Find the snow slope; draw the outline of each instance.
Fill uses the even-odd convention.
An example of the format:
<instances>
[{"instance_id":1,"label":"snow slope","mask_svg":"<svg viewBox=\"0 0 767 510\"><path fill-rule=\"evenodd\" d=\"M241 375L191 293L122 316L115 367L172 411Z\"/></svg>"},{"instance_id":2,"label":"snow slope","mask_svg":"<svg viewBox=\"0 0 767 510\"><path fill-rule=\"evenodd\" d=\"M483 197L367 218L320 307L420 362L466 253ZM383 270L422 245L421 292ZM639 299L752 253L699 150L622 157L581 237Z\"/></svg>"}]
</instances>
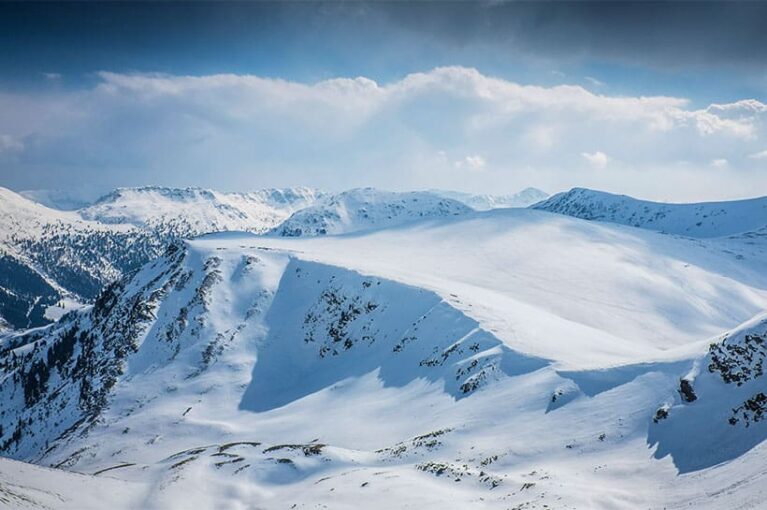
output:
<instances>
[{"instance_id":1,"label":"snow slope","mask_svg":"<svg viewBox=\"0 0 767 510\"><path fill-rule=\"evenodd\" d=\"M544 201L532 206L533 208L585 219L616 223L697 238L709 238L725 236L758 230L767 227L767 197L736 201L682 204L669 204L640 200L624 195L615 195L603 192L580 188L575 188L569 191L557 194Z\"/></svg>"},{"instance_id":2,"label":"snow slope","mask_svg":"<svg viewBox=\"0 0 767 510\"><path fill-rule=\"evenodd\" d=\"M69 510L95 510L104 508L104 502L117 499L122 501L125 506L137 508L142 504L136 497L138 492L133 484L104 477L100 478L37 466L0 457L0 506L4 508L22 509L29 508L59 508Z\"/></svg>"},{"instance_id":3,"label":"snow slope","mask_svg":"<svg viewBox=\"0 0 767 510\"><path fill-rule=\"evenodd\" d=\"M461 202L475 210L482 211L499 208L520 207L527 207L546 199L550 195L536 188L528 187L516 193L507 195L473 194L453 191L435 190L431 190L432 193Z\"/></svg>"},{"instance_id":4,"label":"snow slope","mask_svg":"<svg viewBox=\"0 0 767 510\"><path fill-rule=\"evenodd\" d=\"M588 221L526 209L501 209L442 220L427 221L351 237L301 240L268 238L259 241L262 246L290 250L305 258L387 277L434 291L525 352L580 365L624 363L639 358L668 356L670 349L719 334L767 308L766 239L699 240L668 236L641 229Z\"/></svg>"},{"instance_id":5,"label":"snow slope","mask_svg":"<svg viewBox=\"0 0 767 510\"><path fill-rule=\"evenodd\" d=\"M703 415L684 411L710 400L721 415L730 403L749 401L764 381L724 383L720 370L694 372L720 352L708 344L744 343L748 334L762 334L763 317L737 328L767 306L766 246L761 238L698 240L522 209L505 209L418 221L357 235L298 238L264 237L243 233L214 234L177 245L156 261L106 290L91 308L73 312L47 328L1 337L0 351L1 436L3 455L96 476L88 479L96 492L113 482L129 484L133 500L107 499L115 508L177 508L476 508L753 508L759 504L767 470L764 443L741 438L764 434L764 422L750 417L748 431L726 423L727 439L746 447L730 449L723 466L709 458L694 467L685 463L686 450L711 447L706 437L685 426ZM685 403L680 379L691 377L697 400ZM738 366L756 367L758 350ZM659 409L669 409L667 417L654 422ZM682 445L677 430L688 430Z\"/></svg>"},{"instance_id":6,"label":"snow slope","mask_svg":"<svg viewBox=\"0 0 767 510\"><path fill-rule=\"evenodd\" d=\"M672 401L665 404L649 437L649 442L658 444L656 458L671 454L681 471L692 471L711 466L739 457L767 439L767 429L762 423L767 417L767 390L763 367L767 351L767 314L761 314L722 336L711 343L705 356L694 361L687 374L680 374L679 395ZM691 435L699 439L694 443L689 441Z\"/></svg>"},{"instance_id":7,"label":"snow slope","mask_svg":"<svg viewBox=\"0 0 767 510\"><path fill-rule=\"evenodd\" d=\"M285 237L332 235L384 228L428 218L440 218L468 213L471 209L458 201L427 192L390 192L367 188L350 190L330 196L316 204L296 212L270 233Z\"/></svg>"},{"instance_id":8,"label":"snow slope","mask_svg":"<svg viewBox=\"0 0 767 510\"><path fill-rule=\"evenodd\" d=\"M310 205L325 195L321 192L308 188L268 189L244 193L227 193L197 188L140 187L136 188L120 188L105 196L92 205L78 211L83 218L108 223L126 223L187 237L210 232L236 230L263 232L277 225L295 211Z\"/></svg>"}]
</instances>

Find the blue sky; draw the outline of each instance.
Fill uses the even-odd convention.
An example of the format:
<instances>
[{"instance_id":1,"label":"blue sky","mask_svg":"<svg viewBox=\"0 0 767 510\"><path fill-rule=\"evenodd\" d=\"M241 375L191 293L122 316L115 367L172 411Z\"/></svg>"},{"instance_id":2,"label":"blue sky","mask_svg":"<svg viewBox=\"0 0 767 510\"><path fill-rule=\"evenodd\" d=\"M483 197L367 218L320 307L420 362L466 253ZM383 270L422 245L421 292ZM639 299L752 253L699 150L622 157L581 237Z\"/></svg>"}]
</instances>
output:
<instances>
[{"instance_id":1,"label":"blue sky","mask_svg":"<svg viewBox=\"0 0 767 510\"><path fill-rule=\"evenodd\" d=\"M0 184L15 189L61 188L96 194L116 186L154 184L242 189L270 186L312 185L332 189L370 185L393 189L442 187L482 192L508 192L530 185L553 191L581 185L665 200L732 198L767 193L765 122L767 115L767 35L762 26L767 10L762 3L533 3L521 2L435 3L68 3L0 3Z\"/></svg>"}]
</instances>

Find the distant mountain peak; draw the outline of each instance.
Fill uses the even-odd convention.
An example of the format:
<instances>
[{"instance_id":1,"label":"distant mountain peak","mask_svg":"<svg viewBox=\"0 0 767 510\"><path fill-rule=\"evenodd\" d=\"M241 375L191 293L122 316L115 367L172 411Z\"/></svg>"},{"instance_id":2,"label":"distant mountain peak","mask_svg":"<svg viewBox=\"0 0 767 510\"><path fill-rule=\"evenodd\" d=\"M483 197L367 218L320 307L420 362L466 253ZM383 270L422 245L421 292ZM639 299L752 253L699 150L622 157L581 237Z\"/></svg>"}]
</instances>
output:
<instances>
[{"instance_id":1,"label":"distant mountain peak","mask_svg":"<svg viewBox=\"0 0 767 510\"><path fill-rule=\"evenodd\" d=\"M465 214L472 211L469 207L458 201L429 192L390 192L368 187L349 190L327 197L315 204L296 212L271 232L276 235L290 237L342 234L378 228L390 227L417 220L439 218Z\"/></svg>"},{"instance_id":2,"label":"distant mountain peak","mask_svg":"<svg viewBox=\"0 0 767 510\"><path fill-rule=\"evenodd\" d=\"M186 237L214 231L239 230L255 232L262 232L277 225L295 211L312 204L325 194L320 191L310 188L267 189L244 192L226 193L198 187L175 188L158 186L145 186L133 188L118 188L105 195L92 205L79 211L81 217L107 223L125 223L167 231Z\"/></svg>"},{"instance_id":3,"label":"distant mountain peak","mask_svg":"<svg viewBox=\"0 0 767 510\"><path fill-rule=\"evenodd\" d=\"M475 210L481 211L502 208L510 208L527 207L540 201L546 199L549 195L542 190L532 187L528 187L520 191L512 194L503 195L487 194L474 194L462 192L438 190L433 190L431 192L444 197L453 199L461 202Z\"/></svg>"},{"instance_id":4,"label":"distant mountain peak","mask_svg":"<svg viewBox=\"0 0 767 510\"><path fill-rule=\"evenodd\" d=\"M739 200L716 202L686 203L682 204L654 202L616 194L584 188L574 188L568 191L556 194L545 200L532 206L532 208L570 216L582 219L615 223L641 228L692 237L709 238L726 236L759 230L767 226L767 197Z\"/></svg>"}]
</instances>

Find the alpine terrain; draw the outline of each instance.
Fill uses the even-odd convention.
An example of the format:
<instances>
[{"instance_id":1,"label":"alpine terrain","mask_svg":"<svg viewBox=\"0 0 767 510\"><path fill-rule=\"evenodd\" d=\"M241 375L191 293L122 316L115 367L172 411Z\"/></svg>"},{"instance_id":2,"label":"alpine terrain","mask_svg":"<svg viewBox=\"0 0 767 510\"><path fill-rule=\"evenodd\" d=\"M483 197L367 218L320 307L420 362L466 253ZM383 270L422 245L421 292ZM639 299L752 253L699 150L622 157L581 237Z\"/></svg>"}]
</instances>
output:
<instances>
[{"instance_id":1,"label":"alpine terrain","mask_svg":"<svg viewBox=\"0 0 767 510\"><path fill-rule=\"evenodd\" d=\"M0 338L0 503L11 508L291 508L682 509L748 509L763 507L767 468L767 379L763 367L767 353L767 199L667 206L578 188L527 208L477 206L459 194L381 192L366 188L331 194L304 189L231 194L195 189L137 188L119 190L78 211L57 212L3 190L6 293L38 307L68 297L81 304L45 326L31 321L42 312L28 313ZM94 278L88 293L77 291L78 269ZM71 266L67 279L53 269Z\"/></svg>"},{"instance_id":2,"label":"alpine terrain","mask_svg":"<svg viewBox=\"0 0 767 510\"><path fill-rule=\"evenodd\" d=\"M178 189L154 187L118 189L92 204L74 211L51 209L4 188L0 188L0 313L0 326L7 328L23 328L43 325L56 319L68 310L93 301L105 285L133 271L162 253L166 246L175 240L210 232L231 230L263 232L277 225L295 210L314 202L322 193L309 189L263 190L247 194L223 193L194 188Z\"/></svg>"}]
</instances>

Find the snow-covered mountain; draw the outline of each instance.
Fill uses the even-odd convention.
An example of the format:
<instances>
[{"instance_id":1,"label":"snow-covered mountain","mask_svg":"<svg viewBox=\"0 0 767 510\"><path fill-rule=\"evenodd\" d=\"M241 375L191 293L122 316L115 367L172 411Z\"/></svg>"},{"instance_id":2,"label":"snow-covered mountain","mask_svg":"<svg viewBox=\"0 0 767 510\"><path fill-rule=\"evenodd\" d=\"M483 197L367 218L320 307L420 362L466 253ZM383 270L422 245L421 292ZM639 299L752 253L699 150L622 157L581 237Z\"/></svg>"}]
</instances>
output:
<instances>
[{"instance_id":1,"label":"snow-covered mountain","mask_svg":"<svg viewBox=\"0 0 767 510\"><path fill-rule=\"evenodd\" d=\"M190 237L210 232L238 230L242 231L263 232L276 226L296 211L311 205L324 196L323 192L308 188L267 189L244 193L226 193L198 188L141 187L137 188L120 188L103 197L92 205L78 211L83 218L106 223L126 223L181 237Z\"/></svg>"},{"instance_id":2,"label":"snow-covered mountain","mask_svg":"<svg viewBox=\"0 0 767 510\"><path fill-rule=\"evenodd\" d=\"M14 328L41 326L66 310L67 303L91 302L104 286L158 256L173 241L209 232L236 230L263 232L277 225L295 211L321 198L324 193L306 188L261 190L247 193L225 193L195 188L180 189L146 187L118 189L89 206L76 211L51 209L4 188L0 188L0 322ZM38 199L55 196L55 192L33 195Z\"/></svg>"},{"instance_id":3,"label":"snow-covered mountain","mask_svg":"<svg viewBox=\"0 0 767 510\"><path fill-rule=\"evenodd\" d=\"M755 508L761 500L767 463L761 439L765 423L756 419L761 380L732 375L761 372L761 342L763 317L736 328L767 308L767 242L762 238L693 239L524 209L499 210L426 219L349 236L283 237L230 232L174 243L162 257L107 288L91 307L73 312L45 328L0 336L0 446L3 456L85 474L76 483L91 494L103 494L114 508L229 508L246 504L261 508L393 508L557 508ZM6 461L0 463L0 478L12 480L11 492L54 507L93 508L100 505L61 487L70 475L55 470L46 478L33 467L19 466L30 474L20 480ZM712 456L693 466L685 463L686 450L710 447L709 428L693 426L706 413L685 411L708 401L726 421L720 440L746 446L727 450L722 466ZM736 425L729 424L729 403L749 411L748 429L738 410ZM108 489L127 497L108 497Z\"/></svg>"},{"instance_id":4,"label":"snow-covered mountain","mask_svg":"<svg viewBox=\"0 0 767 510\"><path fill-rule=\"evenodd\" d=\"M469 212L462 204L428 194L396 194L367 189L331 195L308 188L271 189L242 193L226 193L196 188L177 189L154 187L118 189L89 206L76 211L65 211L49 208L6 189L0 189L0 314L0 328L23 328L43 325L68 309L67 304L92 301L104 286L162 253L166 246L178 239L193 237L202 233L234 230L260 233L275 228L295 212L304 211L280 226L280 232L295 234L299 231L315 235L323 231L336 233L388 226L416 219Z\"/></svg>"},{"instance_id":5,"label":"snow-covered mountain","mask_svg":"<svg viewBox=\"0 0 767 510\"><path fill-rule=\"evenodd\" d=\"M475 194L453 191L435 190L431 190L432 193L461 202L475 210L480 211L484 211L498 208L521 207L527 207L546 199L550 195L536 188L528 187L516 193L507 195Z\"/></svg>"},{"instance_id":6,"label":"snow-covered mountain","mask_svg":"<svg viewBox=\"0 0 767 510\"><path fill-rule=\"evenodd\" d=\"M567 192L559 193L544 201L531 206L534 208L584 219L610 222L692 237L707 238L724 236L759 230L767 226L767 197L733 201L683 204L669 204L640 200L624 195L618 195L581 188L575 188Z\"/></svg>"},{"instance_id":7,"label":"snow-covered mountain","mask_svg":"<svg viewBox=\"0 0 767 510\"><path fill-rule=\"evenodd\" d=\"M46 309L67 298L83 301L93 299L104 285L139 267L162 252L164 240L150 232L128 225L104 225L97 222L83 220L77 213L54 210L31 201L7 189L0 188L0 317L12 327L19 328L38 326L47 323Z\"/></svg>"},{"instance_id":8,"label":"snow-covered mountain","mask_svg":"<svg viewBox=\"0 0 767 510\"><path fill-rule=\"evenodd\" d=\"M471 209L460 202L428 192L390 192L369 188L362 188L347 191L330 196L314 205L305 208L293 214L270 233L277 235L288 237L328 235L348 233L394 226L423 219L436 219L469 213Z\"/></svg>"}]
</instances>

